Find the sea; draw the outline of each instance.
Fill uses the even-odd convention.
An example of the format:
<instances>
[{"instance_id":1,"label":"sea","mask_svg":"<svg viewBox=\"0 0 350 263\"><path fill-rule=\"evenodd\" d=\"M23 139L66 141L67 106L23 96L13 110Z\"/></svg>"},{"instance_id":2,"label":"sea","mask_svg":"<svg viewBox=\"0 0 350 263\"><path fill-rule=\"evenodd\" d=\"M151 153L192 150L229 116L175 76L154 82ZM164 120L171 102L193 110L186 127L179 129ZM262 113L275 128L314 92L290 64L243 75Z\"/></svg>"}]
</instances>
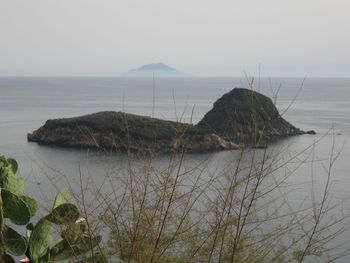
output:
<instances>
[{"instance_id":1,"label":"sea","mask_svg":"<svg viewBox=\"0 0 350 263\"><path fill-rule=\"evenodd\" d=\"M226 78L222 77L160 78L89 77L0 77L0 154L18 161L21 175L26 178L27 183L26 192L34 196L48 206L59 188L67 185L79 185L82 174L96 185L107 191L109 186L104 179L110 168L125 163L127 158L124 154L81 149L73 149L43 145L27 141L27 134L42 126L49 119L70 117L102 111L120 111L159 118L196 124L222 95L236 87L253 89L272 98L283 117L295 126L305 130L314 130L318 134L296 136L278 141L269 147L270 151L285 149L289 156L294 156L293 162L298 163L298 169L286 168L283 172L294 170L287 179L294 191L288 191L288 198L294 206L312 200L312 192L316 198L321 198L329 177L330 181L327 197L341 205L339 209L331 212L328 219L350 212L350 78L272 78L256 77ZM232 161L232 153L229 151L210 153L210 167L224 166ZM350 247L350 232L346 230L342 233L335 246L339 244ZM190 154L186 157L189 163L198 163L209 154ZM156 162L160 166L168 161L169 155L158 156ZM349 262L350 256L336 261L337 262Z\"/></svg>"}]
</instances>

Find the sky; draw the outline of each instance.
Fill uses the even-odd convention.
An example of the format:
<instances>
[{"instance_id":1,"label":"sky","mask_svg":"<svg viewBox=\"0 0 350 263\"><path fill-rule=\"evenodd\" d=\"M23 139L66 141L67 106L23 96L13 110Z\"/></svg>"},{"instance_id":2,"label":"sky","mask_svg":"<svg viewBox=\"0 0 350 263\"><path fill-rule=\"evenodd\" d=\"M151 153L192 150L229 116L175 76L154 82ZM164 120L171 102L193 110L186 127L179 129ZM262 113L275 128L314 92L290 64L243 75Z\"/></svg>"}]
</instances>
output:
<instances>
[{"instance_id":1,"label":"sky","mask_svg":"<svg viewBox=\"0 0 350 263\"><path fill-rule=\"evenodd\" d=\"M0 76L117 76L129 70L145 64L162 62L182 72L196 76L242 76L245 71L250 75L258 73L260 67L262 76L311 77L350 77L350 0L344 0L106 0L0 0Z\"/></svg>"}]
</instances>

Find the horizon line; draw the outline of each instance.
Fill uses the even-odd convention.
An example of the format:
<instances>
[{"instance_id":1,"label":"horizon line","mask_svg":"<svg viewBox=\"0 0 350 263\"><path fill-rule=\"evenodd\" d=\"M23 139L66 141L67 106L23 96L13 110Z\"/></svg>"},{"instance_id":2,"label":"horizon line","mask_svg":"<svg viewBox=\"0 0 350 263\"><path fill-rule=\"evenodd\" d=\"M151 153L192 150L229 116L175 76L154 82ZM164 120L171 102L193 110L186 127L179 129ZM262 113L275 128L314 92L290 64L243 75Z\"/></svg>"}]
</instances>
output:
<instances>
[{"instance_id":1,"label":"horizon line","mask_svg":"<svg viewBox=\"0 0 350 263\"><path fill-rule=\"evenodd\" d=\"M243 76L245 75L239 76L228 76L222 75L224 76L217 75L219 76L211 75L207 76L203 75L192 75L188 76L168 76L170 77L164 76L158 76L158 78L165 79L170 78L174 79L191 78L248 78L252 77L257 78L304 78L308 79L313 78L350 78L350 76L309 76L305 75L301 76L285 76L281 75L277 76L257 76L253 75ZM17 78L15 77L22 78L97 78L101 77L112 78L121 78L128 79L126 78L132 79L153 78L153 76L145 76L139 77L133 76L99 75L0 75L0 78ZM154 76L157 77L157 75Z\"/></svg>"}]
</instances>

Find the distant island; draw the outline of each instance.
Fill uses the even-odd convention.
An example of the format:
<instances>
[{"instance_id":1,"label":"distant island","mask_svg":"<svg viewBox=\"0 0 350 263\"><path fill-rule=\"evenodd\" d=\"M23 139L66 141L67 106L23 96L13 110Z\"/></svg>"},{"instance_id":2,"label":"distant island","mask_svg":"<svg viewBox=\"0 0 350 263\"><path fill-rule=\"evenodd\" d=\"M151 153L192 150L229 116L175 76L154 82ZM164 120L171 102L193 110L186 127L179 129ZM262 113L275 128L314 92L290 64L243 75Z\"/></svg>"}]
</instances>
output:
<instances>
[{"instance_id":1,"label":"distant island","mask_svg":"<svg viewBox=\"0 0 350 263\"><path fill-rule=\"evenodd\" d=\"M174 68L171 67L162 63L154 63L150 64L147 64L140 67L136 69L129 70L129 71L121 75L123 77L153 77L153 75L156 77L185 77L190 75L188 75L180 72Z\"/></svg>"}]
</instances>

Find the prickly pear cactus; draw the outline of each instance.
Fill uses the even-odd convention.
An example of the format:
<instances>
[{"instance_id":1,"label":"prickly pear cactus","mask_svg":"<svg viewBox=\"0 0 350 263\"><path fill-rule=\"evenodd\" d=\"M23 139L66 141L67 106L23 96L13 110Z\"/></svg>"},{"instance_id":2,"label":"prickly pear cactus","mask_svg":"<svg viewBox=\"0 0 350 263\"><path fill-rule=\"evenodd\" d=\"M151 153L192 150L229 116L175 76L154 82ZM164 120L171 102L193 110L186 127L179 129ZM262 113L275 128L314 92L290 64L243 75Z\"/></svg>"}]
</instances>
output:
<instances>
[{"instance_id":1,"label":"prickly pear cactus","mask_svg":"<svg viewBox=\"0 0 350 263\"><path fill-rule=\"evenodd\" d=\"M102 239L101 235L96 236L91 239L90 238L86 231L86 225L79 223L75 223L68 226L65 231L63 231L61 235L62 239L50 250L51 260L54 261L62 261L70 258L79 256L89 251L100 243Z\"/></svg>"},{"instance_id":2,"label":"prickly pear cactus","mask_svg":"<svg viewBox=\"0 0 350 263\"><path fill-rule=\"evenodd\" d=\"M86 225L78 222L79 214L78 208L74 205L68 202L70 195L68 189L63 189L56 196L52 211L47 216L43 218L34 226L29 239L29 249L26 254L32 263L45 263L57 261L62 261L82 255L91 250L101 242L102 238L101 236L97 236L90 240L90 236L86 233ZM53 241L50 234L53 224L61 225L64 230L61 235L61 239Z\"/></svg>"},{"instance_id":3,"label":"prickly pear cactus","mask_svg":"<svg viewBox=\"0 0 350 263\"><path fill-rule=\"evenodd\" d=\"M10 256L17 256L26 255L31 263L46 263L65 260L82 255L91 250L101 242L102 237L98 236L91 238L86 232L86 224L77 221L79 217L79 210L75 205L68 202L70 198L70 193L68 189L61 190L57 195L51 212L46 216L41 219L35 225L29 221L36 213L39 207L37 202L33 197L22 195L25 185L25 181L19 176L18 163L13 159L8 159L0 155L0 262L8 262L4 260L14 259ZM22 236L5 223L6 218L16 225L25 225L27 230L27 237ZM52 237L50 233L54 224L60 225L64 230L59 240L53 241Z\"/></svg>"},{"instance_id":4,"label":"prickly pear cactus","mask_svg":"<svg viewBox=\"0 0 350 263\"><path fill-rule=\"evenodd\" d=\"M3 259L6 255L6 258L12 257L10 255L18 256L22 255L26 252L28 244L27 239L10 227L5 223L5 219L9 219L13 224L20 225L25 225L29 223L30 219L36 212L38 208L38 203L34 198L22 195L24 189L25 183L24 179L19 176L18 163L13 159L8 159L3 156L0 156L0 244L0 257Z\"/></svg>"}]
</instances>

